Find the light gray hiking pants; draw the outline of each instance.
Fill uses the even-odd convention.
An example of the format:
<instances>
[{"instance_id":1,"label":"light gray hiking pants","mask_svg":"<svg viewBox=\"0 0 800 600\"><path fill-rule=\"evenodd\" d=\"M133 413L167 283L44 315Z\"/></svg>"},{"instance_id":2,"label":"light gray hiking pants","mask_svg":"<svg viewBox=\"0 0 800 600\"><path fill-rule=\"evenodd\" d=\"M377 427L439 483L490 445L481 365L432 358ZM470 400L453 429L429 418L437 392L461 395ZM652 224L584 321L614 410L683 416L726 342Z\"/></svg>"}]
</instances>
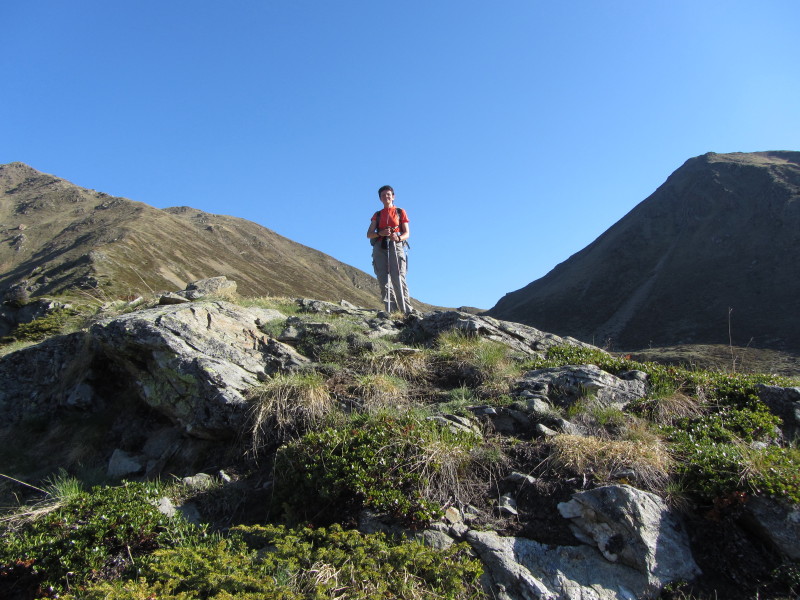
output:
<instances>
[{"instance_id":1,"label":"light gray hiking pants","mask_svg":"<svg viewBox=\"0 0 800 600\"><path fill-rule=\"evenodd\" d=\"M406 284L407 260L404 244L387 241L387 248L382 248L382 244L380 240L373 246L372 253L373 269L378 280L385 309L389 312L400 311L407 313L411 313L411 307L408 289Z\"/></svg>"}]
</instances>

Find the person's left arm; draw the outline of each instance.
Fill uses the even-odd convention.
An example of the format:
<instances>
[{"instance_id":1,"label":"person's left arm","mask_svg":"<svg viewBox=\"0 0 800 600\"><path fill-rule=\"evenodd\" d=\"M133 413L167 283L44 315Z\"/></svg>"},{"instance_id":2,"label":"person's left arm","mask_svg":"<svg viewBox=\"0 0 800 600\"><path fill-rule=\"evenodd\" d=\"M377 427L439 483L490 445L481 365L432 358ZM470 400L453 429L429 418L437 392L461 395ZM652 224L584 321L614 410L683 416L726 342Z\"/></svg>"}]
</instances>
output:
<instances>
[{"instance_id":1,"label":"person's left arm","mask_svg":"<svg viewBox=\"0 0 800 600\"><path fill-rule=\"evenodd\" d=\"M406 240L410 235L409 224L408 222L404 222L400 224L400 232L397 232L392 235L392 239L396 242L400 242Z\"/></svg>"}]
</instances>

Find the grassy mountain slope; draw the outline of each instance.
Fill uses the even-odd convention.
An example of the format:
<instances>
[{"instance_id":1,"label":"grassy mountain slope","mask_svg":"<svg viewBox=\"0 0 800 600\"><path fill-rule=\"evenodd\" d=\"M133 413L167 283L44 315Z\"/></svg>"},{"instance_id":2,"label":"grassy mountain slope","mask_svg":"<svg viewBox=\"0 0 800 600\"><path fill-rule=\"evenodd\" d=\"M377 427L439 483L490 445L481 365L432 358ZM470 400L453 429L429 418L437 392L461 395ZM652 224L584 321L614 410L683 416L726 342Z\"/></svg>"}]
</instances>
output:
<instances>
[{"instance_id":1,"label":"grassy mountain slope","mask_svg":"<svg viewBox=\"0 0 800 600\"><path fill-rule=\"evenodd\" d=\"M374 278L325 254L287 239L264 227L244 219L207 213L186 207L159 210L142 203L79 187L56 177L41 173L21 163L0 165L0 295L23 281L36 295L61 293L76 288L96 289L111 297L153 291L181 289L189 282L223 274L238 282L240 293L251 296L309 296L334 301L344 299L363 306L380 307L379 292Z\"/></svg>"}]
</instances>

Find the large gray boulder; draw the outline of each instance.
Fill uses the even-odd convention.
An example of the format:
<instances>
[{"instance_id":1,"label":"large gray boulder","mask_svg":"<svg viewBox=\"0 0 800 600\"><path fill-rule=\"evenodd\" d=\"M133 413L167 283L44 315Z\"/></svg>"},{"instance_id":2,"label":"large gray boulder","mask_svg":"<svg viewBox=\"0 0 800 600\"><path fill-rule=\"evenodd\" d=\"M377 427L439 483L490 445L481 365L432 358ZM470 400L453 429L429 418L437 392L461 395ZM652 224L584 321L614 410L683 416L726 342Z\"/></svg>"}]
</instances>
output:
<instances>
[{"instance_id":1,"label":"large gray boulder","mask_svg":"<svg viewBox=\"0 0 800 600\"><path fill-rule=\"evenodd\" d=\"M682 579L690 579L700 572L691 555L688 534L680 521L668 508L660 497L627 485L610 485L575 494L571 500L559 505L560 514L571 521L570 526L576 537L585 543L595 546L608 561L627 565L647 577L650 584L660 587L671 581Z\"/></svg>"},{"instance_id":2,"label":"large gray boulder","mask_svg":"<svg viewBox=\"0 0 800 600\"><path fill-rule=\"evenodd\" d=\"M800 562L800 506L775 499L760 497L751 497L746 504L745 515L752 529L772 546L791 560Z\"/></svg>"},{"instance_id":3,"label":"large gray boulder","mask_svg":"<svg viewBox=\"0 0 800 600\"><path fill-rule=\"evenodd\" d=\"M240 431L246 416L245 392L265 378L268 373L299 367L308 361L288 346L267 337L258 327L271 320L285 318L279 311L266 309L244 308L225 302L196 302L191 304L161 306L102 321L91 327L90 334L113 367L132 382L144 402L179 425L186 432L196 437L215 439L231 437Z\"/></svg>"},{"instance_id":4,"label":"large gray boulder","mask_svg":"<svg viewBox=\"0 0 800 600\"><path fill-rule=\"evenodd\" d=\"M26 417L47 414L58 408L93 410L113 400L97 390L99 381L113 379L115 390L132 390L142 401L169 419L185 433L204 439L225 439L236 435L241 431L247 412L246 391L273 373L290 371L304 367L309 361L289 346L267 336L260 329L267 321L286 318L276 310L240 307L230 303L209 301L155 307L105 319L92 325L88 331L50 338L41 343L0 357L0 406L7 424Z\"/></svg>"},{"instance_id":5,"label":"large gray boulder","mask_svg":"<svg viewBox=\"0 0 800 600\"><path fill-rule=\"evenodd\" d=\"M584 543L576 546L552 546L524 538L504 537L492 531L469 531L465 537L481 558L486 568L488 591L501 600L635 600L657 598L664 586L673 581L690 580L700 572L690 552L688 536L681 524L658 497L628 486L608 486L573 495L573 500L559 505L563 517L570 519L578 539Z\"/></svg>"},{"instance_id":6,"label":"large gray boulder","mask_svg":"<svg viewBox=\"0 0 800 600\"><path fill-rule=\"evenodd\" d=\"M647 577L626 565L607 562L597 550L588 546L554 546L523 538L501 536L493 531L483 531L471 530L465 536L484 564L489 596L502 600L638 600L657 597L659 591L647 585Z\"/></svg>"}]
</instances>

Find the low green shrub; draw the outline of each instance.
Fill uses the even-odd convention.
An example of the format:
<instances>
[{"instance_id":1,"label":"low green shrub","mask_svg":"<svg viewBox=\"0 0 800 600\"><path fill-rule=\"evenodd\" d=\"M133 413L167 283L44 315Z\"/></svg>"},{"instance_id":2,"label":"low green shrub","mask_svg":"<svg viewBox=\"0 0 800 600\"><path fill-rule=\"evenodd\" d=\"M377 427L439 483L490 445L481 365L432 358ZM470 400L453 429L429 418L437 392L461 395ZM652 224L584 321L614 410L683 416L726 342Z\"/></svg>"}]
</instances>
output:
<instances>
[{"instance_id":1,"label":"low green shrub","mask_svg":"<svg viewBox=\"0 0 800 600\"><path fill-rule=\"evenodd\" d=\"M704 398L704 414L678 418L662 429L670 442L674 454L679 458L675 474L693 494L707 501L739 492L780 497L795 502L800 501L800 452L794 449L761 444L756 442L770 442L775 436L781 421L757 397L757 384L763 382L775 382L774 378L763 375L743 375L703 371L689 374L687 384L697 394Z\"/></svg>"},{"instance_id":2,"label":"low green shrub","mask_svg":"<svg viewBox=\"0 0 800 600\"><path fill-rule=\"evenodd\" d=\"M170 518L161 513L154 504L161 495L157 486L152 484L127 483L120 487L98 487L86 492L72 494L66 502L54 506L38 519L18 521L10 517L3 522L3 543L0 547L0 571L5 582L19 582L28 587L38 588L47 593L61 593L73 587L82 586L94 580L115 577L131 572L135 559L160 547L169 546L196 534L195 529L179 517Z\"/></svg>"},{"instance_id":3,"label":"low green shrub","mask_svg":"<svg viewBox=\"0 0 800 600\"><path fill-rule=\"evenodd\" d=\"M75 324L77 320L83 319L79 314L70 309L56 309L44 316L27 323L22 323L18 325L5 337L0 340L4 343L21 342L39 342L51 336L63 333L67 329L70 324Z\"/></svg>"},{"instance_id":4,"label":"low green shrub","mask_svg":"<svg viewBox=\"0 0 800 600\"><path fill-rule=\"evenodd\" d=\"M482 568L480 562L472 558L467 544L456 544L445 550L436 550L414 541L394 541L381 534L363 534L334 525L327 529L313 529L287 530L282 527L238 527L235 531L242 535L249 545L260 550L270 550L272 560L277 564L297 565L299 588L314 592L309 597L327 597L335 595L354 599L367 598L463 598L482 597L478 583Z\"/></svg>"},{"instance_id":5,"label":"low green shrub","mask_svg":"<svg viewBox=\"0 0 800 600\"><path fill-rule=\"evenodd\" d=\"M761 403L758 397L758 384L775 385L789 387L798 385L798 381L790 378L775 375L728 373L716 371L683 371L685 386L689 392L702 399L708 404L713 406L756 409Z\"/></svg>"},{"instance_id":6,"label":"low green shrub","mask_svg":"<svg viewBox=\"0 0 800 600\"><path fill-rule=\"evenodd\" d=\"M755 410L746 408L741 409L725 407L717 412L698 416L678 419L673 426L666 427L665 431L675 443L684 445L699 441L708 441L718 443L729 443L739 440L746 442L766 441L775 436L776 429L781 423L780 418L772 414L765 405L756 405Z\"/></svg>"},{"instance_id":7,"label":"low green shrub","mask_svg":"<svg viewBox=\"0 0 800 600\"><path fill-rule=\"evenodd\" d=\"M144 600L150 598L165 600L186 600L190 598L260 600L267 598L278 600L301 600L315 598L346 598L356 600L387 598L418 600L447 598L461 600L484 597L477 582L481 572L480 563L471 557L467 547L461 543L441 552L412 541L392 541L380 534L366 535L334 525L329 528L291 530L274 526L235 527L231 538L201 547L180 547L156 551L142 567L140 579L97 584L78 596L84 600Z\"/></svg>"},{"instance_id":8,"label":"low green shrub","mask_svg":"<svg viewBox=\"0 0 800 600\"><path fill-rule=\"evenodd\" d=\"M690 445L677 446L676 451L679 457L675 474L683 483L687 491L708 502L738 492L774 497L800 504L800 450L770 446L765 448L753 447L740 443L720 443L703 439Z\"/></svg>"},{"instance_id":9,"label":"low green shrub","mask_svg":"<svg viewBox=\"0 0 800 600\"><path fill-rule=\"evenodd\" d=\"M359 415L343 426L312 432L280 449L275 460L275 507L284 513L289 522L309 521L322 524L355 514L362 506L389 513L412 524L424 524L440 514L440 504L429 497L439 488L438 481L442 474L458 472L458 464L469 464L469 450L480 441L476 435L452 433L431 421L416 419L411 415L397 416L379 414L373 416Z\"/></svg>"}]
</instances>

